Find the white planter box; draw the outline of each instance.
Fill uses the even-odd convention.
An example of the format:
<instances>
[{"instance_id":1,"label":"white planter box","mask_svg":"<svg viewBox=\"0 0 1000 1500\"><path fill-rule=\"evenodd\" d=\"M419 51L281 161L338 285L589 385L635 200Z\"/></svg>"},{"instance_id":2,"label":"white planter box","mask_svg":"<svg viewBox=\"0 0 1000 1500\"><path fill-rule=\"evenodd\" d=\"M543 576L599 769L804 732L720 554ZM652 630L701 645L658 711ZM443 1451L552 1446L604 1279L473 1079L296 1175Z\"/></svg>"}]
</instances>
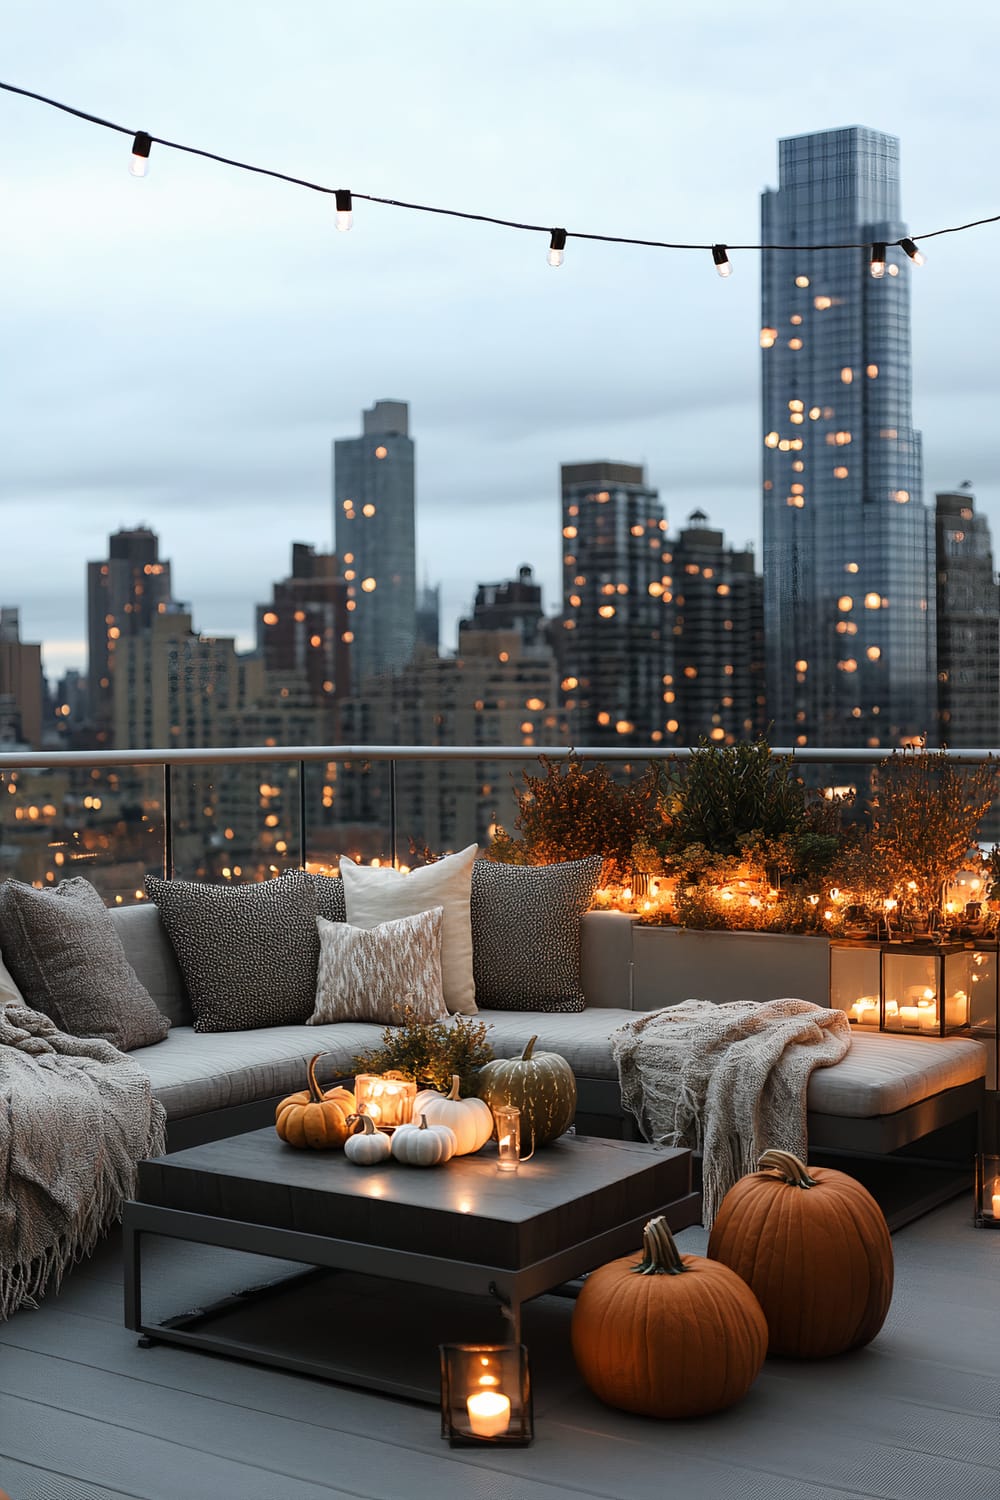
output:
<instances>
[{"instance_id":1,"label":"white planter box","mask_svg":"<svg viewBox=\"0 0 1000 1500\"><path fill-rule=\"evenodd\" d=\"M727 932L645 926L636 922L632 932L633 968L632 1009L649 1010L695 998L721 1003L739 1000L763 1001L788 997L804 999L826 1007L829 1003L829 940L823 937L762 933Z\"/></svg>"}]
</instances>

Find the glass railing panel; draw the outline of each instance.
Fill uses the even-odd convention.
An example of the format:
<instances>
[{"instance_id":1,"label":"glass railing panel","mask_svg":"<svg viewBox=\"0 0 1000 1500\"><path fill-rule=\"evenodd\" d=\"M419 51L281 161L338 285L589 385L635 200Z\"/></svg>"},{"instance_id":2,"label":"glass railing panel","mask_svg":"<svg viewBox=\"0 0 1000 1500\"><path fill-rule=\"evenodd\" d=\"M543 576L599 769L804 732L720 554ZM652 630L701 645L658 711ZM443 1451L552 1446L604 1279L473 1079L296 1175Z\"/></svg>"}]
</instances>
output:
<instances>
[{"instance_id":1,"label":"glass railing panel","mask_svg":"<svg viewBox=\"0 0 1000 1500\"><path fill-rule=\"evenodd\" d=\"M63 879L82 875L92 882L109 905L133 904L144 899L143 880L146 873L162 874L164 843L163 773L161 767L64 767L55 762L52 768L7 770L0 774L0 878L12 877L37 886L55 886Z\"/></svg>"},{"instance_id":2,"label":"glass railing panel","mask_svg":"<svg viewBox=\"0 0 1000 1500\"><path fill-rule=\"evenodd\" d=\"M394 798L391 762L356 758L348 761L310 761L305 764L305 861L307 869L319 873L337 873L341 855L346 854L356 861L370 864L375 860L391 863L393 855L393 820Z\"/></svg>"},{"instance_id":3,"label":"glass railing panel","mask_svg":"<svg viewBox=\"0 0 1000 1500\"><path fill-rule=\"evenodd\" d=\"M173 878L221 883L250 883L299 867L301 855L300 763L234 761L221 764L175 765L170 776L171 860Z\"/></svg>"}]
</instances>

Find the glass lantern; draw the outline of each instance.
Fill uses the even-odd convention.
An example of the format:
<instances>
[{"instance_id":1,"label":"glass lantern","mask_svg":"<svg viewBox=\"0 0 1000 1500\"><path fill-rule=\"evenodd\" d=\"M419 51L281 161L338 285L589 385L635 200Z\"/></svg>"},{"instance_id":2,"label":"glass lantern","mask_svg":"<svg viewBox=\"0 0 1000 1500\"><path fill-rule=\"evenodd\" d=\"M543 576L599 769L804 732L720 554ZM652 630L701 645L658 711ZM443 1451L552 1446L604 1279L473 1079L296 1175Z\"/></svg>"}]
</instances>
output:
<instances>
[{"instance_id":1,"label":"glass lantern","mask_svg":"<svg viewBox=\"0 0 1000 1500\"><path fill-rule=\"evenodd\" d=\"M979 1227L1000 1228L1000 1156L980 1153L976 1158L975 1187L975 1224Z\"/></svg>"},{"instance_id":2,"label":"glass lantern","mask_svg":"<svg viewBox=\"0 0 1000 1500\"><path fill-rule=\"evenodd\" d=\"M878 1031L881 1023L881 967L883 943L836 938L830 942L830 1007L845 1012L852 1026L869 1031Z\"/></svg>"},{"instance_id":3,"label":"glass lantern","mask_svg":"<svg viewBox=\"0 0 1000 1500\"><path fill-rule=\"evenodd\" d=\"M532 1395L526 1345L453 1344L440 1346L441 1368L441 1434L453 1447L487 1445L527 1446L534 1437Z\"/></svg>"},{"instance_id":4,"label":"glass lantern","mask_svg":"<svg viewBox=\"0 0 1000 1500\"><path fill-rule=\"evenodd\" d=\"M884 947L882 955L882 1030L906 1035L945 1036L968 1030L971 1017L970 995L973 988L973 952L963 944L891 943Z\"/></svg>"},{"instance_id":5,"label":"glass lantern","mask_svg":"<svg viewBox=\"0 0 1000 1500\"><path fill-rule=\"evenodd\" d=\"M379 1130L390 1133L399 1125L411 1123L413 1104L417 1091L416 1083L397 1071L391 1071L381 1075L358 1074L354 1081L354 1090L357 1112L371 1117Z\"/></svg>"},{"instance_id":6,"label":"glass lantern","mask_svg":"<svg viewBox=\"0 0 1000 1500\"><path fill-rule=\"evenodd\" d=\"M998 1000L998 952L996 940L976 940L971 953L972 975L972 986L970 998L970 1029L973 1036L986 1046L988 1055L986 1089L993 1091L1000 1089L1000 1066L998 1062L997 1035L1000 1022L1000 1004Z\"/></svg>"}]
</instances>

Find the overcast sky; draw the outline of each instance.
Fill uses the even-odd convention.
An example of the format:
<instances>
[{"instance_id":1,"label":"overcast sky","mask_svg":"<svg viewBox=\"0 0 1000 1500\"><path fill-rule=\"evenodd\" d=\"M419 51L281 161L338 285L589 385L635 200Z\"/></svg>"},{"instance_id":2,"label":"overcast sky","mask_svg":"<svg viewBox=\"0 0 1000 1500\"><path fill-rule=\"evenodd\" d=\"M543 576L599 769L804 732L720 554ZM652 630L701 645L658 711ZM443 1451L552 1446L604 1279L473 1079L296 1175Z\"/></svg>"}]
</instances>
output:
<instances>
[{"instance_id":1,"label":"overcast sky","mask_svg":"<svg viewBox=\"0 0 1000 1500\"><path fill-rule=\"evenodd\" d=\"M144 522L159 532L178 596L193 603L196 629L252 642L253 607L288 570L293 539L331 546L330 441L360 431L360 411L380 397L409 400L417 453L420 576L442 583L446 641L477 585L534 565L550 612L559 605L558 464L604 457L645 463L675 528L698 505L739 545L759 539L758 256L738 255L728 283L715 276L709 255L570 242L562 269L548 269L543 237L359 203L350 235L335 233L331 199L154 146L147 180L128 175L129 140L16 96L0 93L3 210L0 333L0 602L21 606L23 638L44 641L47 670L84 665L85 560L105 555L110 531ZM123 0L5 0L2 78L130 127L352 190L597 232L704 242L758 240L760 189L775 184L778 137L862 123L902 138L904 216L915 234L1000 212L1000 126L993 106L1000 12L983 2L946 12L937 4L792 6L775 0L543 0L175 0L157 8ZM998 308L1000 225L930 242L926 267L913 274L914 422L925 434L925 499L968 478L1000 539Z\"/></svg>"}]
</instances>

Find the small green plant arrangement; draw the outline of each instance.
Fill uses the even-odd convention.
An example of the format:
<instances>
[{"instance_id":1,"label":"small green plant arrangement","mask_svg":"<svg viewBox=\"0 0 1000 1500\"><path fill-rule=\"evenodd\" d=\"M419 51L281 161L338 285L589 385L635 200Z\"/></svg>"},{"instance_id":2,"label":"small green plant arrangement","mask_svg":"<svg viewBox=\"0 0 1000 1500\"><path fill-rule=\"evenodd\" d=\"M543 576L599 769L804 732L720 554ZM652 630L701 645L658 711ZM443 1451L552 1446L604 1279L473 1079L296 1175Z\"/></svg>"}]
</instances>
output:
<instances>
[{"instance_id":1,"label":"small green plant arrangement","mask_svg":"<svg viewBox=\"0 0 1000 1500\"><path fill-rule=\"evenodd\" d=\"M484 1022L460 1016L434 1021L417 1020L411 1008L406 1008L402 1025L385 1027L380 1045L356 1057L353 1063L353 1072L380 1074L396 1069L419 1086L448 1092L455 1074L459 1075L461 1095L476 1095L478 1070L493 1059L493 1050L487 1039L488 1026Z\"/></svg>"},{"instance_id":2,"label":"small green plant arrangement","mask_svg":"<svg viewBox=\"0 0 1000 1500\"><path fill-rule=\"evenodd\" d=\"M666 768L660 763L652 763L638 781L617 782L602 762L588 765L573 757L558 762L541 756L542 775L523 773L524 789L515 792L519 810L514 822L519 838L498 827L488 857L505 863L539 865L600 855L605 859L604 882L628 883L632 867L656 868L656 850L668 830L669 800Z\"/></svg>"}]
</instances>

